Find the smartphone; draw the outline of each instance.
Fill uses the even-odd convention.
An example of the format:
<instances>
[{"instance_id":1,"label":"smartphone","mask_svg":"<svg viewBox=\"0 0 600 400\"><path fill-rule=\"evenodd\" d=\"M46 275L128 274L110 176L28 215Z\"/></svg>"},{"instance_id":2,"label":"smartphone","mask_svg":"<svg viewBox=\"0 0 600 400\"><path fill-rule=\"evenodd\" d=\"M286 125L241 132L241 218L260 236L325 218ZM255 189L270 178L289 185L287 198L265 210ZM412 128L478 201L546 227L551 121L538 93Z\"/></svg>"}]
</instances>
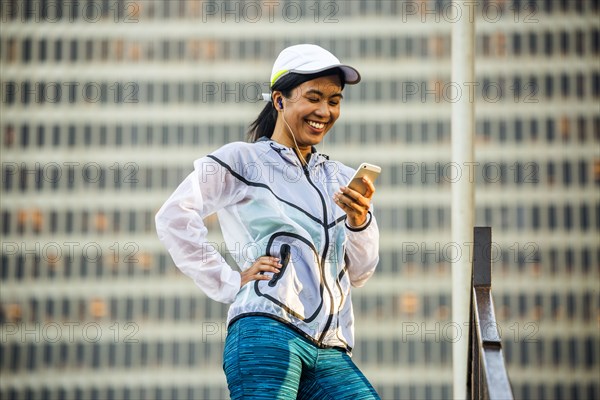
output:
<instances>
[{"instance_id":1,"label":"smartphone","mask_svg":"<svg viewBox=\"0 0 600 400\"><path fill-rule=\"evenodd\" d=\"M357 170L354 175L351 179L347 186L352 189L355 190L363 195L367 192L367 187L363 181L362 182L362 177L367 176L373 183L381 172L381 168L379 166L367 163L362 163Z\"/></svg>"}]
</instances>

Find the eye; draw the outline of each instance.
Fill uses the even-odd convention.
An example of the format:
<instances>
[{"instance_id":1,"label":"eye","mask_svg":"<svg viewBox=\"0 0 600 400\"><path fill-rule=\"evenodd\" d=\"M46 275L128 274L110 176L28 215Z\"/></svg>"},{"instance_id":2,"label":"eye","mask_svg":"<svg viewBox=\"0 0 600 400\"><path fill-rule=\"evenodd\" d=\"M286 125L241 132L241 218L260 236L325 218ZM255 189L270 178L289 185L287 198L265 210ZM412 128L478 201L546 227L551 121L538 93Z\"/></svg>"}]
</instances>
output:
<instances>
[{"instance_id":1,"label":"eye","mask_svg":"<svg viewBox=\"0 0 600 400\"><path fill-rule=\"evenodd\" d=\"M339 105L339 101L331 101L330 100L329 105L334 106L335 106Z\"/></svg>"},{"instance_id":2,"label":"eye","mask_svg":"<svg viewBox=\"0 0 600 400\"><path fill-rule=\"evenodd\" d=\"M320 99L315 97L309 97L308 100L313 103L319 102Z\"/></svg>"}]
</instances>

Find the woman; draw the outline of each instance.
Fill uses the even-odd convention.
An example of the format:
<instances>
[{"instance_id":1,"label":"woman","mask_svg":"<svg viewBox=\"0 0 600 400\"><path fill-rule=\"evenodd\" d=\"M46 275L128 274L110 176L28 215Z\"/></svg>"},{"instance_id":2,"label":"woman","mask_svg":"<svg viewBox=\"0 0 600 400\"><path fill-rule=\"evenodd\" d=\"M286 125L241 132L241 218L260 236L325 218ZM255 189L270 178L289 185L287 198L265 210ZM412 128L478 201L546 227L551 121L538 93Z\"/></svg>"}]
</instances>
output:
<instances>
[{"instance_id":1,"label":"woman","mask_svg":"<svg viewBox=\"0 0 600 400\"><path fill-rule=\"evenodd\" d=\"M375 186L365 178L367 192L363 195L346 187L354 171L341 163L332 161L315 149L339 117L343 85L359 83L360 75L354 68L341 64L337 58L319 46L303 44L284 49L275 62L271 77L271 93L264 97L269 103L250 127L251 143L231 143L194 162L194 169L157 213L156 222L159 237L169 251L176 265L212 299L231 304L228 315L228 331L224 354L224 369L232 398L296 399L378 399L376 392L349 357L353 344L353 315L350 293L350 286L362 286L374 272L378 259L378 229L370 208ZM224 238L241 271L234 271L208 241L203 219L216 211Z\"/></svg>"}]
</instances>

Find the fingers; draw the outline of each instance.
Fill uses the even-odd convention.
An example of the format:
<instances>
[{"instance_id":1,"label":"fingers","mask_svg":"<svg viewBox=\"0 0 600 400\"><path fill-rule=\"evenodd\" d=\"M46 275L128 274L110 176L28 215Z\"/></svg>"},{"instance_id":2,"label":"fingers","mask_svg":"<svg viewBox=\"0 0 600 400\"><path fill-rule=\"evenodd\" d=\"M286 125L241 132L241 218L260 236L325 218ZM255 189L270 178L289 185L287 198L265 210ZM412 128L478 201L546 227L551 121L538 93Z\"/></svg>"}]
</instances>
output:
<instances>
[{"instance_id":1,"label":"fingers","mask_svg":"<svg viewBox=\"0 0 600 400\"><path fill-rule=\"evenodd\" d=\"M366 212L369 207L369 203L367 199L362 199L359 197L351 197L355 194L362 197L361 195L351 189L341 188L342 192L334 194L334 200L338 206L340 206L346 213L351 212L355 212L359 213ZM351 191L355 193L349 193L348 191Z\"/></svg>"},{"instance_id":2,"label":"fingers","mask_svg":"<svg viewBox=\"0 0 600 400\"><path fill-rule=\"evenodd\" d=\"M241 273L241 286L243 286L247 283L251 281L258 280L269 280L273 277L270 275L265 275L264 272L270 272L275 273L280 272L281 265L278 258L274 257L266 256L262 256L256 260L254 264L249 268Z\"/></svg>"},{"instance_id":3,"label":"fingers","mask_svg":"<svg viewBox=\"0 0 600 400\"><path fill-rule=\"evenodd\" d=\"M373 196L375 192L375 188L374 185L371 180L367 177L363 177L362 180L365 184L367 188L367 190L363 197L365 197L369 199L371 199Z\"/></svg>"},{"instance_id":4,"label":"fingers","mask_svg":"<svg viewBox=\"0 0 600 400\"><path fill-rule=\"evenodd\" d=\"M363 177L362 179L367 189L364 195L348 187L341 187L339 192L334 194L333 198L336 203L347 214L349 225L356 226L361 226L366 220L370 206L370 200L375 192L375 188L372 182L367 177Z\"/></svg>"},{"instance_id":5,"label":"fingers","mask_svg":"<svg viewBox=\"0 0 600 400\"><path fill-rule=\"evenodd\" d=\"M342 198L342 202L353 208L358 210L367 209L370 207L370 199L351 189L350 188L342 187L341 190L343 194Z\"/></svg>"},{"instance_id":6,"label":"fingers","mask_svg":"<svg viewBox=\"0 0 600 400\"><path fill-rule=\"evenodd\" d=\"M347 213L351 212L356 213L362 213L368 211L368 205L361 204L350 197L344 194L335 194L334 197L334 201Z\"/></svg>"},{"instance_id":7,"label":"fingers","mask_svg":"<svg viewBox=\"0 0 600 400\"><path fill-rule=\"evenodd\" d=\"M248 271L252 272L252 275L259 276L255 279L270 279L270 277L260 273L271 272L276 273L280 271L281 265L278 258L267 256L263 256L258 259Z\"/></svg>"},{"instance_id":8,"label":"fingers","mask_svg":"<svg viewBox=\"0 0 600 400\"><path fill-rule=\"evenodd\" d=\"M362 179L367 189L364 195L362 195L358 192L348 187L340 187L341 193L336 193L334 196L334 200L344 209L353 209L359 212L361 212L370 207L370 200L375 192L375 188L372 182L367 177L363 177Z\"/></svg>"}]
</instances>

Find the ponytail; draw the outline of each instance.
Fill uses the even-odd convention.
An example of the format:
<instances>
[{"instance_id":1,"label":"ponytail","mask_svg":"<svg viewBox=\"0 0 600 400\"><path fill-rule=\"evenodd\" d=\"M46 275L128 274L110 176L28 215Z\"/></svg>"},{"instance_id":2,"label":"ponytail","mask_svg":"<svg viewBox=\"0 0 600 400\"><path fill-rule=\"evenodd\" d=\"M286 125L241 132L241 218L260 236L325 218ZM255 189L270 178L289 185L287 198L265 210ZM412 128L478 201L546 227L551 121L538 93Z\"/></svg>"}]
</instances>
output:
<instances>
[{"instance_id":1,"label":"ponytail","mask_svg":"<svg viewBox=\"0 0 600 400\"><path fill-rule=\"evenodd\" d=\"M336 73L340 79L342 90L345 86L344 75L338 68L334 68L316 73L310 74L289 73L279 78L275 84L271 88L271 93L274 91L280 91L284 97L289 98L293 89L305 82L324 76L328 76ZM250 142L255 142L264 136L270 138L274 131L278 115L277 111L273 105L272 101L269 101L262 110L255 121L250 124L247 133Z\"/></svg>"},{"instance_id":2,"label":"ponytail","mask_svg":"<svg viewBox=\"0 0 600 400\"><path fill-rule=\"evenodd\" d=\"M277 110L273 106L273 102L268 102L260 113L256 120L250 124L248 131L249 141L251 142L255 142L262 136L266 136L270 138L272 135L275 127L277 116Z\"/></svg>"}]
</instances>

